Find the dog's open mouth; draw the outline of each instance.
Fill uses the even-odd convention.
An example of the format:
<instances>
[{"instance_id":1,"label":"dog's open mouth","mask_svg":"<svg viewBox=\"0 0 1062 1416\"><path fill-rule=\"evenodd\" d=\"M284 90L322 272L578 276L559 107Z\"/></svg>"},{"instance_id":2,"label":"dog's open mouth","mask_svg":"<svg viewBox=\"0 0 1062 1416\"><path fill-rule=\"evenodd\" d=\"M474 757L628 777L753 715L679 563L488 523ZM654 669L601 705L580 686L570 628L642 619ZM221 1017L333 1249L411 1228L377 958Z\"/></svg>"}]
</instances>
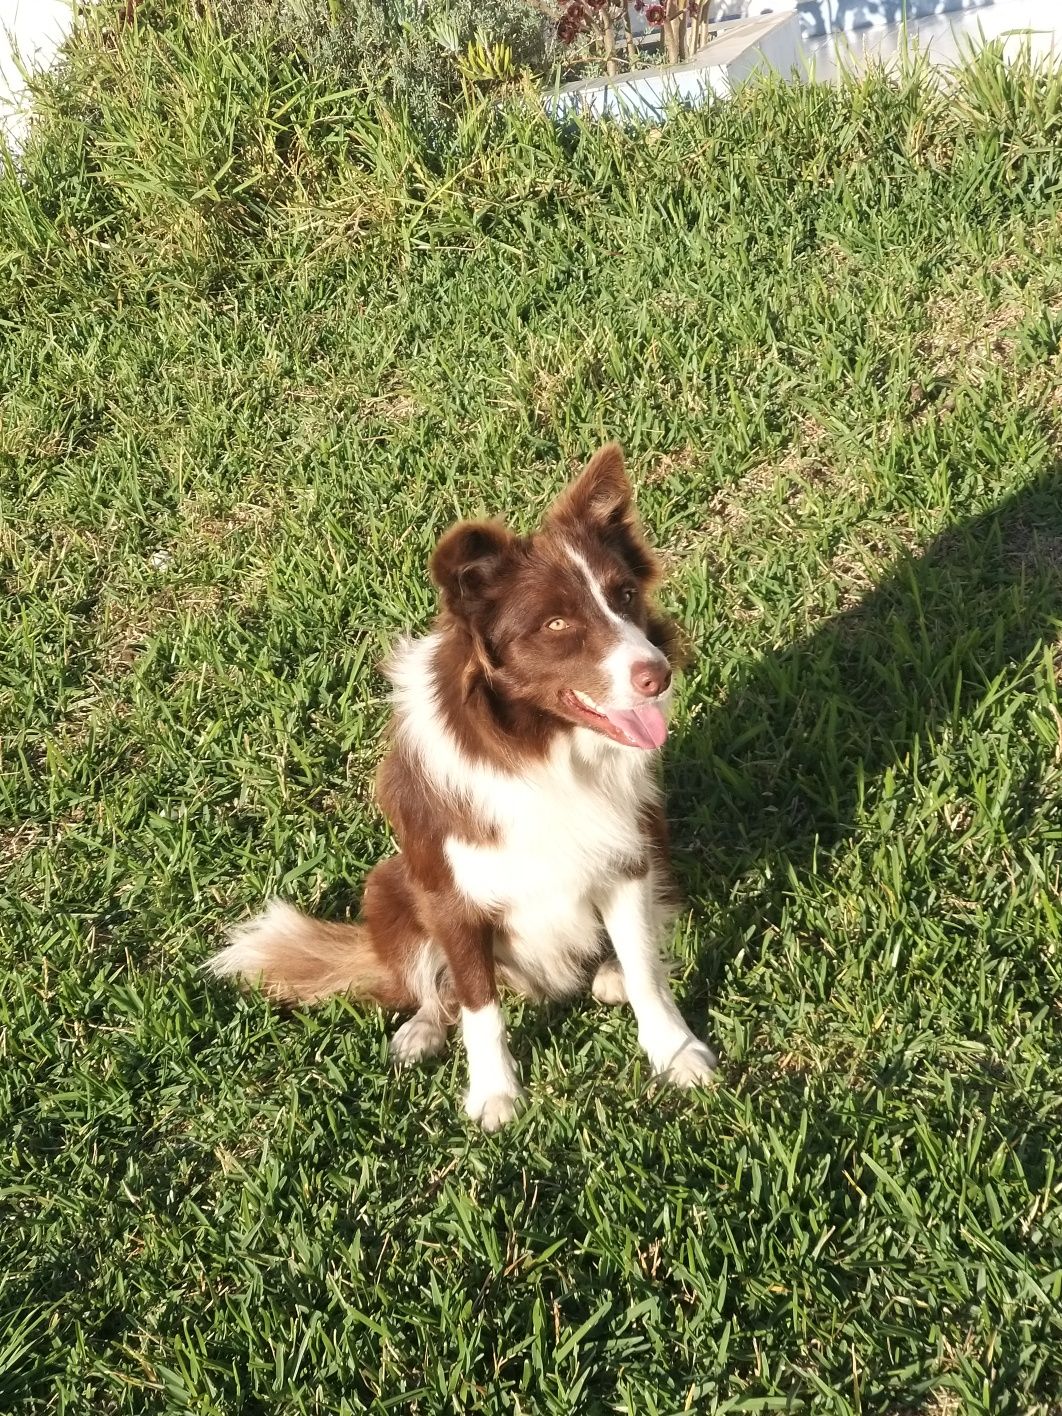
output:
<instances>
[{"instance_id":1,"label":"dog's open mouth","mask_svg":"<svg viewBox=\"0 0 1062 1416\"><path fill-rule=\"evenodd\" d=\"M646 703L636 708L620 709L605 707L597 704L587 695L574 690L566 690L561 700L573 716L587 726L621 744L644 750L653 750L662 746L667 736L667 719L658 703Z\"/></svg>"}]
</instances>

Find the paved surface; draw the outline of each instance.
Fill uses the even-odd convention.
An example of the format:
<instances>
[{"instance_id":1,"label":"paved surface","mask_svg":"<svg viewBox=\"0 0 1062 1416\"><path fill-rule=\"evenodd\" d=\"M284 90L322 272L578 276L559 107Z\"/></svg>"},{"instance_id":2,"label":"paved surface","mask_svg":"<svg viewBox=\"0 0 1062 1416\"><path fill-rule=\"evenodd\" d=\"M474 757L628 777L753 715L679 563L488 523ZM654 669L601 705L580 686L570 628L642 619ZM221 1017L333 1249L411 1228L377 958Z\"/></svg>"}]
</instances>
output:
<instances>
[{"instance_id":1,"label":"paved surface","mask_svg":"<svg viewBox=\"0 0 1062 1416\"><path fill-rule=\"evenodd\" d=\"M1054 52L1062 58L1062 0L997 0L993 3L964 14L955 13L914 21L907 27L908 39L927 51L932 62L944 66L953 64L983 40L1004 39L1008 52L1014 52L1026 38L1038 55ZM804 42L814 73L817 78L833 78L843 66L864 63L868 58L889 60L897 55L904 43L903 26L889 25L846 34L834 34Z\"/></svg>"}]
</instances>

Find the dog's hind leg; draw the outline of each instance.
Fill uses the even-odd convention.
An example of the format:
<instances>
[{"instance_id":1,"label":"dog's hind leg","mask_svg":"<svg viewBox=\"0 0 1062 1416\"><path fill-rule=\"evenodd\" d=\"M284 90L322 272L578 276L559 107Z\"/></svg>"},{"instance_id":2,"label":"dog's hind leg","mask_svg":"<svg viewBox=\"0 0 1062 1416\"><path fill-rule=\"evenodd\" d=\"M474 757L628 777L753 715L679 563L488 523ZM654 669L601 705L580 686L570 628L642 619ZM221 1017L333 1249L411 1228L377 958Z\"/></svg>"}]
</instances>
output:
<instances>
[{"instance_id":1,"label":"dog's hind leg","mask_svg":"<svg viewBox=\"0 0 1062 1416\"><path fill-rule=\"evenodd\" d=\"M444 1050L449 1030L457 1019L457 1007L445 956L430 937L430 930L420 918L405 859L400 853L379 864L368 878L363 901L363 917L379 952L402 976L405 998L396 1005L400 1011L412 1011L414 1015L400 1025L390 1040L390 1053L399 1066L411 1065Z\"/></svg>"},{"instance_id":2,"label":"dog's hind leg","mask_svg":"<svg viewBox=\"0 0 1062 1416\"><path fill-rule=\"evenodd\" d=\"M409 983L420 1003L417 1012L399 1027L390 1039L390 1053L399 1066L411 1065L441 1053L446 1047L449 1031L457 1018L457 1006L448 969L441 953L435 945L429 941L423 945L419 956L409 975Z\"/></svg>"},{"instance_id":3,"label":"dog's hind leg","mask_svg":"<svg viewBox=\"0 0 1062 1416\"><path fill-rule=\"evenodd\" d=\"M611 1006L617 1006L629 1001L622 969L618 960L615 956L610 955L598 966L591 985L592 996L600 1003Z\"/></svg>"},{"instance_id":4,"label":"dog's hind leg","mask_svg":"<svg viewBox=\"0 0 1062 1416\"><path fill-rule=\"evenodd\" d=\"M399 1067L412 1065L442 1052L446 1046L450 1023L435 1004L426 1004L398 1028L390 1039L389 1046L390 1053Z\"/></svg>"}]
</instances>

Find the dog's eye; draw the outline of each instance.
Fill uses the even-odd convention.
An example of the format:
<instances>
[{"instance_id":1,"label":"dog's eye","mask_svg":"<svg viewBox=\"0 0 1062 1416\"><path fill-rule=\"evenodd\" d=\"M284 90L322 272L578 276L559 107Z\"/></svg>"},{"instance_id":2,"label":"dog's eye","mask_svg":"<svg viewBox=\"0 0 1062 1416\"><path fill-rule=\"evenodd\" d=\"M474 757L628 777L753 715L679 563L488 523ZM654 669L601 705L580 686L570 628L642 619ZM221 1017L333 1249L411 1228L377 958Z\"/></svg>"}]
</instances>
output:
<instances>
[{"instance_id":1,"label":"dog's eye","mask_svg":"<svg viewBox=\"0 0 1062 1416\"><path fill-rule=\"evenodd\" d=\"M627 586L621 589L618 596L620 604L624 606L629 606L634 600L636 593L635 587Z\"/></svg>"},{"instance_id":2,"label":"dog's eye","mask_svg":"<svg viewBox=\"0 0 1062 1416\"><path fill-rule=\"evenodd\" d=\"M568 628L568 622L562 618L557 617L552 619L545 624L544 628L554 632L562 631Z\"/></svg>"}]
</instances>

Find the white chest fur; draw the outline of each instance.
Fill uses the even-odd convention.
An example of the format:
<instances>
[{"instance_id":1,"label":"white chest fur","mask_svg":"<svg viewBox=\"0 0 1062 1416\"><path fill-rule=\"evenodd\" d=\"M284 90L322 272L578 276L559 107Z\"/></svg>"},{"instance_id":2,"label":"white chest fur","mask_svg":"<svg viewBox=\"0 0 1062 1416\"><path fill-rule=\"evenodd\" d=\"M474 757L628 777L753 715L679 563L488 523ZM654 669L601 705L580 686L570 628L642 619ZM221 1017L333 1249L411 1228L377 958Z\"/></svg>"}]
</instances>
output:
<instances>
[{"instance_id":1,"label":"white chest fur","mask_svg":"<svg viewBox=\"0 0 1062 1416\"><path fill-rule=\"evenodd\" d=\"M433 659L438 639L431 634L422 640L406 640L394 654L391 668L398 730L439 790L468 806L476 823L489 829L496 839L486 846L454 833L446 842L446 853L457 888L477 906L504 916L505 928L500 961L514 984L556 996L576 990L583 979L587 957L599 949L601 926L597 908L609 885L642 850L640 818L644 806L659 796L652 756L580 728L558 740L549 759L523 773L507 773L467 758L442 720L434 684Z\"/></svg>"},{"instance_id":2,"label":"white chest fur","mask_svg":"<svg viewBox=\"0 0 1062 1416\"><path fill-rule=\"evenodd\" d=\"M616 746L581 729L558 744L550 759L526 776L498 777L477 784L478 804L498 837L491 845L479 845L452 835L445 844L456 886L475 904L503 915L506 938L501 958L534 989L560 995L579 986L587 957L598 949L601 930L596 906L623 868L642 854L640 813L657 792L651 761L634 750Z\"/></svg>"}]
</instances>

